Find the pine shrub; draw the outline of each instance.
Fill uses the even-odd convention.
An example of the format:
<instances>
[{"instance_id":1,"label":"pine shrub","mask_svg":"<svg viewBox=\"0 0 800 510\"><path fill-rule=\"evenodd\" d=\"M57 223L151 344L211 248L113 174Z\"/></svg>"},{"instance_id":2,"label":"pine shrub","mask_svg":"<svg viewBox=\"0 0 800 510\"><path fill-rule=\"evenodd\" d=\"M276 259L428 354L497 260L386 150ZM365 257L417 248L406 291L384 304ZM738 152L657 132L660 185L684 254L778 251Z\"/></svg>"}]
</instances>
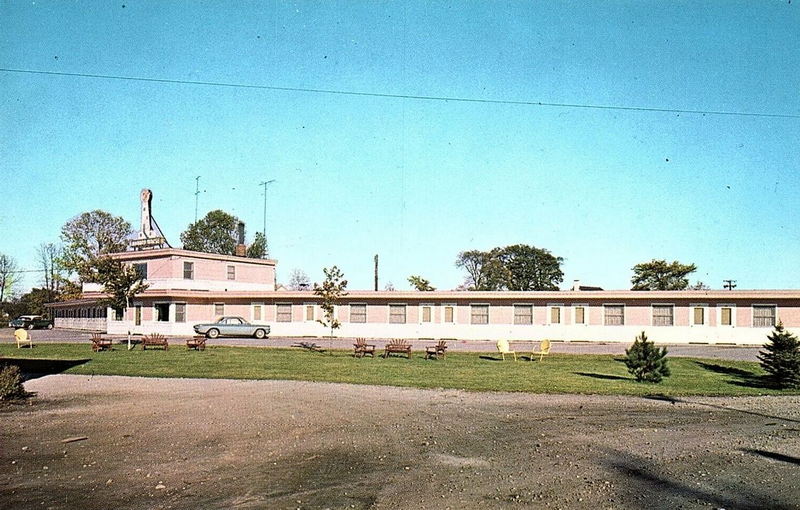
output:
<instances>
[{"instance_id":1,"label":"pine shrub","mask_svg":"<svg viewBox=\"0 0 800 510\"><path fill-rule=\"evenodd\" d=\"M663 377L668 377L670 374L666 359L667 351L666 347L662 348L656 347L654 343L648 340L644 330L635 340L632 346L626 350L626 355L625 364L629 371L635 378L637 382L645 382L660 383Z\"/></svg>"},{"instance_id":2,"label":"pine shrub","mask_svg":"<svg viewBox=\"0 0 800 510\"><path fill-rule=\"evenodd\" d=\"M6 401L25 399L29 395L24 389L19 369L16 365L7 365L0 370L0 401Z\"/></svg>"},{"instance_id":3,"label":"pine shrub","mask_svg":"<svg viewBox=\"0 0 800 510\"><path fill-rule=\"evenodd\" d=\"M764 350L760 351L758 358L763 369L769 374L768 378L773 385L779 388L800 388L800 344L797 337L784 329L783 325L779 323L768 337L768 342L763 346Z\"/></svg>"}]
</instances>

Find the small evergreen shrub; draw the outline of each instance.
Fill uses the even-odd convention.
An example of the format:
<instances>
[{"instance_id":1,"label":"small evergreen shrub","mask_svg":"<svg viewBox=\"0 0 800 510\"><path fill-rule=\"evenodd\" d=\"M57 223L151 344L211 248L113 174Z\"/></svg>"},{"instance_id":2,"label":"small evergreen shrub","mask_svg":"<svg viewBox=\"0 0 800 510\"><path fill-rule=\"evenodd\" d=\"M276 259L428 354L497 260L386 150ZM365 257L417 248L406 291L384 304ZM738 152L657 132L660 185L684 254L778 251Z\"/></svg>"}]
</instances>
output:
<instances>
[{"instance_id":1,"label":"small evergreen shrub","mask_svg":"<svg viewBox=\"0 0 800 510\"><path fill-rule=\"evenodd\" d=\"M16 365L9 365L4 367L0 371L0 401L6 401L25 399L29 395L24 389L19 369Z\"/></svg>"},{"instance_id":2,"label":"small evergreen shrub","mask_svg":"<svg viewBox=\"0 0 800 510\"><path fill-rule=\"evenodd\" d=\"M796 336L785 330L782 324L778 323L774 330L768 337L768 342L763 346L764 350L760 351L758 358L762 367L768 374L769 381L778 388L800 388L800 344Z\"/></svg>"},{"instance_id":3,"label":"small evergreen shrub","mask_svg":"<svg viewBox=\"0 0 800 510\"><path fill-rule=\"evenodd\" d=\"M645 382L660 383L663 377L668 377L670 373L666 360L667 348L657 348L654 343L648 340L644 331L640 335L636 337L635 341L631 347L625 351L626 355L625 364L629 371L635 378L637 382Z\"/></svg>"}]
</instances>

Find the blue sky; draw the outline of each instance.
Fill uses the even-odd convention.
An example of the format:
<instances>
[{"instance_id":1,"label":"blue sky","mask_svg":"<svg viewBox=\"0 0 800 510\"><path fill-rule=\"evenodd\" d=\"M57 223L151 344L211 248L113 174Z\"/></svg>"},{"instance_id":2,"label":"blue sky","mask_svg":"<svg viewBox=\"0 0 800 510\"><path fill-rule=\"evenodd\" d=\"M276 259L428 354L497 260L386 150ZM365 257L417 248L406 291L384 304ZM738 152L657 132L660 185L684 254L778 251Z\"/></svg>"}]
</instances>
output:
<instances>
[{"instance_id":1,"label":"blue sky","mask_svg":"<svg viewBox=\"0 0 800 510\"><path fill-rule=\"evenodd\" d=\"M0 217L0 252L13 256L23 269L36 269L36 246L57 241L61 225L80 212L101 208L138 224L138 192L146 186L154 192L154 215L174 246L195 215L195 176L200 176L199 216L215 208L227 211L247 222L248 239L263 226L263 180L276 179L267 191L267 238L282 282L294 267L321 281L322 267L339 264L353 289L372 288L372 256L381 255L381 283L408 289L407 276L418 273L443 290L458 286L464 275L453 265L458 252L525 242L564 257L565 288L575 279L609 289L629 288L632 265L655 258L696 263L694 278L720 289L723 279L736 279L740 288L800 288L800 159L800 7L787 1L631 2L141 2L23 2L0 0L0 171L6 192ZM23 73L14 70L101 75L399 95L681 110L685 113L412 99ZM685 110L773 114L784 117L690 113ZM38 275L27 272L19 291L37 284Z\"/></svg>"}]
</instances>

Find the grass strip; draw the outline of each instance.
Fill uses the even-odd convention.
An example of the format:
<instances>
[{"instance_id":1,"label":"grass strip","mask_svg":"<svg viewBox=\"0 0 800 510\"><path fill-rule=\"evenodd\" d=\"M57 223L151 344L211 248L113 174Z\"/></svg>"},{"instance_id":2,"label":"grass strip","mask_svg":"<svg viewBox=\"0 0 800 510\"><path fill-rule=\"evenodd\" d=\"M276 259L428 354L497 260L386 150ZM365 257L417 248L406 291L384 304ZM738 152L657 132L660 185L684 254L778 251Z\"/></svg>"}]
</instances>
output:
<instances>
[{"instance_id":1,"label":"grass strip","mask_svg":"<svg viewBox=\"0 0 800 510\"><path fill-rule=\"evenodd\" d=\"M425 388L443 388L473 391L497 391L562 394L647 395L683 396L696 395L732 396L800 394L800 390L774 390L764 383L761 367L756 362L676 357L669 359L672 375L659 384L636 383L626 369L620 355L550 354L541 362L526 359L502 361L492 353L460 352L449 354L445 360L427 360L417 351L410 360L403 357L354 359L351 350L334 350L318 352L297 348L271 348L212 346L203 351L187 351L184 345L176 345L167 351L134 349L129 352L124 345L115 345L113 351L93 352L88 344L38 344L34 349L17 349L14 344L0 344L0 356L8 358L28 358L62 360L85 359L89 361L63 371L68 374L180 378L213 378L267 380L295 380Z\"/></svg>"}]
</instances>

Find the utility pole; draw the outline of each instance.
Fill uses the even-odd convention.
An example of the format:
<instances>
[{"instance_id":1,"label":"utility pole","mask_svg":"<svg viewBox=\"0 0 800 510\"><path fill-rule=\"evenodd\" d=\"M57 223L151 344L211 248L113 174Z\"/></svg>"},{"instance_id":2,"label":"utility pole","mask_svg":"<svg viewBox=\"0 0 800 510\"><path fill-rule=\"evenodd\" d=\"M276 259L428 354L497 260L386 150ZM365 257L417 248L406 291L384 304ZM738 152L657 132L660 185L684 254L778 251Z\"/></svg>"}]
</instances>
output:
<instances>
[{"instance_id":1,"label":"utility pole","mask_svg":"<svg viewBox=\"0 0 800 510\"><path fill-rule=\"evenodd\" d=\"M379 258L377 253L374 257L374 289L377 293L378 289L378 264Z\"/></svg>"},{"instance_id":2,"label":"utility pole","mask_svg":"<svg viewBox=\"0 0 800 510\"><path fill-rule=\"evenodd\" d=\"M736 286L736 280L735 280L725 279L727 280L723 280L724 285L722 287L730 291L737 287Z\"/></svg>"},{"instance_id":3,"label":"utility pole","mask_svg":"<svg viewBox=\"0 0 800 510\"><path fill-rule=\"evenodd\" d=\"M264 181L259 184L259 185L264 187L264 196L263 219L263 228L262 233L266 240L266 199L267 195L266 194L267 186L277 181L273 178L272 180Z\"/></svg>"}]
</instances>

